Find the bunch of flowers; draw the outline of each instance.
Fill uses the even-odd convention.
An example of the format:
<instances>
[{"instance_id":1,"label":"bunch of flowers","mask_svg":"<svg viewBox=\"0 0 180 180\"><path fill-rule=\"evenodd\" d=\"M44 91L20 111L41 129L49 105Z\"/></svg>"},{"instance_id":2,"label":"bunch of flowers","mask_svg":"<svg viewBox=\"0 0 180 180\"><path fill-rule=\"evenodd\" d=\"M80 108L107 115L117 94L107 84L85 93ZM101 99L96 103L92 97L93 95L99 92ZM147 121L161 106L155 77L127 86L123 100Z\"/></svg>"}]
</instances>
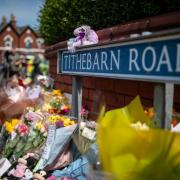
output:
<instances>
[{"instance_id":1,"label":"bunch of flowers","mask_svg":"<svg viewBox=\"0 0 180 180\"><path fill-rule=\"evenodd\" d=\"M13 135L14 130L17 125L19 121L18 119L13 119L9 120L6 120L2 126L0 136L0 151L2 155L2 152L6 144L7 140L9 141L11 136L12 133Z\"/></svg>"},{"instance_id":2,"label":"bunch of flowers","mask_svg":"<svg viewBox=\"0 0 180 180\"><path fill-rule=\"evenodd\" d=\"M51 114L66 114L70 111L70 107L68 103L68 99L58 90L54 90L51 92L44 92L43 94L44 98L44 102L42 106L39 110L42 112L47 112Z\"/></svg>"},{"instance_id":3,"label":"bunch of flowers","mask_svg":"<svg viewBox=\"0 0 180 180\"><path fill-rule=\"evenodd\" d=\"M29 127L20 120L16 119L12 119L11 121L6 121L4 124L4 126L6 130L9 134L9 137L3 150L3 156L9 158L10 158L15 149L15 147L19 147L20 149L21 143L22 141L26 141L26 138L29 132Z\"/></svg>"},{"instance_id":4,"label":"bunch of flowers","mask_svg":"<svg viewBox=\"0 0 180 180\"><path fill-rule=\"evenodd\" d=\"M21 156L25 154L29 151L31 151L38 148L42 146L45 141L47 136L47 132L45 127L44 126L42 122L35 122L37 123L32 123L34 124L30 127L28 135L26 141L26 143L25 143L23 148L21 152L18 151L18 148L16 148L14 153L12 154L14 155L16 159ZM17 149L17 153L16 155L16 150Z\"/></svg>"},{"instance_id":5,"label":"bunch of flowers","mask_svg":"<svg viewBox=\"0 0 180 180\"><path fill-rule=\"evenodd\" d=\"M58 90L53 90L51 93L51 98L49 102L48 112L51 114L67 114L70 110L70 106L69 106L67 98Z\"/></svg>"},{"instance_id":6,"label":"bunch of flowers","mask_svg":"<svg viewBox=\"0 0 180 180\"><path fill-rule=\"evenodd\" d=\"M60 115L50 115L48 118L49 123L54 125L55 123L57 128L58 127L59 128L60 127L64 127L75 124L75 121L71 119L68 117Z\"/></svg>"},{"instance_id":7,"label":"bunch of flowers","mask_svg":"<svg viewBox=\"0 0 180 180\"><path fill-rule=\"evenodd\" d=\"M61 108L61 106L63 102L62 101L62 97L52 97L52 101L51 99L50 104L51 107L48 112L51 113L59 113Z\"/></svg>"},{"instance_id":8,"label":"bunch of flowers","mask_svg":"<svg viewBox=\"0 0 180 180\"><path fill-rule=\"evenodd\" d=\"M6 131L7 131L9 135L12 134L15 130L16 126L21 123L20 119L14 119L16 118L10 120L6 120L3 125L4 126Z\"/></svg>"},{"instance_id":9,"label":"bunch of flowers","mask_svg":"<svg viewBox=\"0 0 180 180\"><path fill-rule=\"evenodd\" d=\"M31 111L27 111L24 115L24 119L27 124L31 124L36 122L43 121L44 118L44 114L42 112L38 112L30 110Z\"/></svg>"},{"instance_id":10,"label":"bunch of flowers","mask_svg":"<svg viewBox=\"0 0 180 180\"><path fill-rule=\"evenodd\" d=\"M28 152L37 148L43 144L47 136L47 132L43 122L44 118L43 114L39 112L35 112L31 109L27 110L26 108L26 112L22 118L22 120L16 119L12 119L11 121L7 121L3 124L6 130L9 134L9 138L4 148L3 152L3 156L8 158L12 162L16 160L21 156L22 156Z\"/></svg>"}]
</instances>

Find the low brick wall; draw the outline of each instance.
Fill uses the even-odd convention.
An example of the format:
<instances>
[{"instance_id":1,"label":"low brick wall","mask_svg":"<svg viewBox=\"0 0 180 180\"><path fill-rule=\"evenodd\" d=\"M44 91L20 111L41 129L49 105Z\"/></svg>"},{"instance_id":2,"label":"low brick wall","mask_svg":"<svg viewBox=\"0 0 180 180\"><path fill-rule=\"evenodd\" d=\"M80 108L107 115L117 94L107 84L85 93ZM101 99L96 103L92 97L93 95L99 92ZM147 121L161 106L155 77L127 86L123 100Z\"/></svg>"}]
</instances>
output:
<instances>
[{"instance_id":1,"label":"low brick wall","mask_svg":"<svg viewBox=\"0 0 180 180\"><path fill-rule=\"evenodd\" d=\"M142 102L144 106L152 106L153 102L153 95L154 83L147 82L126 80L112 79L103 78L87 77L83 77L83 104L88 106L90 113L90 118L95 119L97 115L99 106L101 103L105 102L108 110L114 108L121 107L129 103L136 95L140 95ZM111 43L115 41L123 39L127 37L133 33L140 33L147 30L150 31L154 31L165 30L180 27L180 12L177 12L169 14L148 18L132 22L125 24L116 26L98 31L97 32L101 43ZM71 86L72 82L72 76L58 75L57 72L57 51L67 47L66 41L64 41L51 46L46 50L46 56L50 61L50 72L51 76L55 79L55 87L61 89L65 92L70 93L73 91ZM175 85L174 108L180 112L180 85Z\"/></svg>"}]
</instances>

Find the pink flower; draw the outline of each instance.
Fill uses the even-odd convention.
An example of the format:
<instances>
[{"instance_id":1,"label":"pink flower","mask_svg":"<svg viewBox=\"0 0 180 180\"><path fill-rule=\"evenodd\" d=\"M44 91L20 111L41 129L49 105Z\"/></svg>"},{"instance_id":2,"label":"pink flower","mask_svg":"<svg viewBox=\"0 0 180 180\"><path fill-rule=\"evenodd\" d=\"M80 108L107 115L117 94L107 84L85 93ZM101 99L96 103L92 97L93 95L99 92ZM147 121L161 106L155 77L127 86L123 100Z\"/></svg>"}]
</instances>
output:
<instances>
[{"instance_id":1,"label":"pink flower","mask_svg":"<svg viewBox=\"0 0 180 180\"><path fill-rule=\"evenodd\" d=\"M47 123L44 124L45 131L48 131L49 124Z\"/></svg>"},{"instance_id":2,"label":"pink flower","mask_svg":"<svg viewBox=\"0 0 180 180\"><path fill-rule=\"evenodd\" d=\"M88 111L84 105L81 109L80 115L84 117L87 117L88 113Z\"/></svg>"},{"instance_id":3,"label":"pink flower","mask_svg":"<svg viewBox=\"0 0 180 180\"><path fill-rule=\"evenodd\" d=\"M24 124L20 124L18 127L18 131L21 136L27 135L29 131L29 130L28 126Z\"/></svg>"},{"instance_id":4,"label":"pink flower","mask_svg":"<svg viewBox=\"0 0 180 180\"><path fill-rule=\"evenodd\" d=\"M61 114L65 114L69 113L70 109L66 108L65 108L61 110L60 113Z\"/></svg>"},{"instance_id":5,"label":"pink flower","mask_svg":"<svg viewBox=\"0 0 180 180\"><path fill-rule=\"evenodd\" d=\"M27 113L26 113L25 117L27 120L32 122L40 120L43 118L41 113L33 112L29 112Z\"/></svg>"}]
</instances>

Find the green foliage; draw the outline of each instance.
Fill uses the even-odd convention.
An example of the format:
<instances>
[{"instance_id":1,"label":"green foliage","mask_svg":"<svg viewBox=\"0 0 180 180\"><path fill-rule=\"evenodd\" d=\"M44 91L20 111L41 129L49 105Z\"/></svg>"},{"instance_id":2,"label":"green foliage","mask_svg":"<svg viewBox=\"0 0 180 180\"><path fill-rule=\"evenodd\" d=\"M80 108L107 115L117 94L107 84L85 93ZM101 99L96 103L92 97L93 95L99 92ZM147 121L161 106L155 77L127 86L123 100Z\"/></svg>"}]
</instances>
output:
<instances>
[{"instance_id":1,"label":"green foliage","mask_svg":"<svg viewBox=\"0 0 180 180\"><path fill-rule=\"evenodd\" d=\"M56 42L65 40L70 38L74 35L72 33L74 29L80 25L85 24L89 25L96 30L127 22L128 21L154 15L160 14L168 12L180 10L180 0L127 0L45 0L45 5L41 8L39 16L40 27L40 31L46 42L46 43L51 44Z\"/></svg>"}]
</instances>

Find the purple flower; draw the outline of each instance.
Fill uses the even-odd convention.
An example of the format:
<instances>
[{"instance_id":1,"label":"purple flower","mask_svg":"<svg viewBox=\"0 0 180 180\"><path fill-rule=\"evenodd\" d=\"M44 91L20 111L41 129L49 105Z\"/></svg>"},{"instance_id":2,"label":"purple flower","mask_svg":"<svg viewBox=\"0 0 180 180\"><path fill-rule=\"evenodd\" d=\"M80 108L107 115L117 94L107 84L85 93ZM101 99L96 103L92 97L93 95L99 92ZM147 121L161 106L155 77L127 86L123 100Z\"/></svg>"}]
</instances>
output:
<instances>
[{"instance_id":1,"label":"purple flower","mask_svg":"<svg viewBox=\"0 0 180 180\"><path fill-rule=\"evenodd\" d=\"M62 121L57 121L56 123L56 127L64 127L64 125Z\"/></svg>"}]
</instances>

